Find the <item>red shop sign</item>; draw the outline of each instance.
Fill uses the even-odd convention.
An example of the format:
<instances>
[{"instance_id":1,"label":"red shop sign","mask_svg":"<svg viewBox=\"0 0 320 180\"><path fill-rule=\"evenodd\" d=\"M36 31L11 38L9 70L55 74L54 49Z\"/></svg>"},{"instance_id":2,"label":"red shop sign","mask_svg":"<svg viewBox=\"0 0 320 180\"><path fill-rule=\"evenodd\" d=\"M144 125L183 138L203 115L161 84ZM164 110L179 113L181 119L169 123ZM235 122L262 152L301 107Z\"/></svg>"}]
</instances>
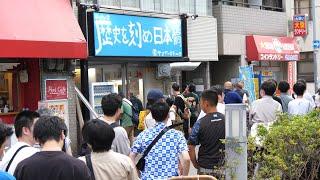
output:
<instances>
[{"instance_id":1,"label":"red shop sign","mask_svg":"<svg viewBox=\"0 0 320 180\"><path fill-rule=\"evenodd\" d=\"M68 97L68 93L67 80L65 79L47 79L45 82L46 101L47 100L58 100L67 99Z\"/></svg>"},{"instance_id":2,"label":"red shop sign","mask_svg":"<svg viewBox=\"0 0 320 180\"><path fill-rule=\"evenodd\" d=\"M246 46L247 60L250 61L297 61L300 59L299 50L298 46L294 38L288 37L282 37L262 36L252 35L246 37Z\"/></svg>"},{"instance_id":3,"label":"red shop sign","mask_svg":"<svg viewBox=\"0 0 320 180\"><path fill-rule=\"evenodd\" d=\"M307 34L307 26L306 15L295 15L293 18L293 24L294 36L306 36Z\"/></svg>"}]
</instances>

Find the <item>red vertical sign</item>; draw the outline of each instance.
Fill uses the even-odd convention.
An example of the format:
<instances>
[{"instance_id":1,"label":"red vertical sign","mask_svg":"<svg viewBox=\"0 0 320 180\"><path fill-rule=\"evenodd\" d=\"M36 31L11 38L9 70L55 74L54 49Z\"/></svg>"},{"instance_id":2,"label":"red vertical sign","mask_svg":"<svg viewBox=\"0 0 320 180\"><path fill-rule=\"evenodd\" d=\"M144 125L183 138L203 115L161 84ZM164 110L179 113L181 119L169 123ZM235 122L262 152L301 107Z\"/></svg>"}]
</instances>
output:
<instances>
[{"instance_id":1,"label":"red vertical sign","mask_svg":"<svg viewBox=\"0 0 320 180\"><path fill-rule=\"evenodd\" d=\"M293 24L294 36L306 36L307 34L307 26L306 15L295 15L293 18Z\"/></svg>"},{"instance_id":2,"label":"red vertical sign","mask_svg":"<svg viewBox=\"0 0 320 180\"><path fill-rule=\"evenodd\" d=\"M288 84L289 82L291 92L292 92L294 83L294 73L295 75L294 71L294 67L293 63L295 62L288 62Z\"/></svg>"},{"instance_id":3,"label":"red vertical sign","mask_svg":"<svg viewBox=\"0 0 320 180\"><path fill-rule=\"evenodd\" d=\"M50 79L46 80L46 100L58 100L67 99L68 97L68 93L67 80L61 80L51 79L49 80Z\"/></svg>"}]
</instances>

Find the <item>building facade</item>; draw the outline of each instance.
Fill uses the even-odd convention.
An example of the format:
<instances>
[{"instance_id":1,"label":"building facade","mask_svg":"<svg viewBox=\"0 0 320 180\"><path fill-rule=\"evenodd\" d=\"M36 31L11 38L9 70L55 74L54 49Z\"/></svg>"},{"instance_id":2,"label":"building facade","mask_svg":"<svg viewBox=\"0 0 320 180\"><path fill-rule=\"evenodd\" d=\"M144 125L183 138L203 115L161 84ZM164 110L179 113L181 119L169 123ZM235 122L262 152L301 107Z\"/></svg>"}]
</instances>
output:
<instances>
[{"instance_id":1,"label":"building facade","mask_svg":"<svg viewBox=\"0 0 320 180\"><path fill-rule=\"evenodd\" d=\"M40 108L49 108L57 116L61 117L65 122L69 130L68 136L72 142L72 149L76 151L77 143L77 124L75 104L76 99L74 85L75 87L74 77L75 59L86 59L88 55L87 50L87 43L72 10L71 4L69 0L65 0L57 1L53 0L43 1L31 1L27 2L14 0L9 2L3 2L1 9L2 14L0 20L1 24L7 28L0 28L0 121L13 125L15 116L21 111L28 109L34 111ZM8 11L13 4L18 8ZM37 8L50 5L50 9ZM26 7L27 11L23 10Z\"/></svg>"},{"instance_id":2,"label":"building facade","mask_svg":"<svg viewBox=\"0 0 320 180\"><path fill-rule=\"evenodd\" d=\"M289 33L289 17L288 13L291 12L291 1L271 0L235 0L231 1L217 0L213 2L213 14L216 19L217 17L218 37L219 61L210 63L211 77L211 83L216 84L220 84L228 80L235 82L239 80L239 66L252 65L255 76L258 84L267 79L274 79L278 81L291 79L292 83L296 77L293 77L296 66L296 61L300 60L299 53L299 47L295 41ZM225 72L220 70L225 68ZM255 52L257 54L252 56Z\"/></svg>"},{"instance_id":3,"label":"building facade","mask_svg":"<svg viewBox=\"0 0 320 180\"><path fill-rule=\"evenodd\" d=\"M300 55L301 59L296 65L296 73L297 79L305 79L307 82L307 86L308 86L307 90L311 93L315 93L314 76L315 76L314 71L315 69L313 53L314 50L313 45L313 16L311 0L296 0L294 1L287 2L287 6L290 11L287 11L287 15L289 24L290 24L289 28L289 32L292 36L294 33L294 28L293 17L296 15L304 15L306 18L306 35L302 36L297 36L295 37L301 49ZM319 4L320 5L319 1L316 1L316 6L315 11L316 19L320 18ZM319 37L320 33L318 30L316 36ZM316 21L316 22L319 27L320 23Z\"/></svg>"},{"instance_id":4,"label":"building facade","mask_svg":"<svg viewBox=\"0 0 320 180\"><path fill-rule=\"evenodd\" d=\"M150 89L155 88L162 89L168 96L171 92L171 86L173 82L183 83L184 82L195 82L199 91L209 87L210 83L209 66L208 62L218 60L217 27L217 21L212 15L212 2L207 0L124 0L100 0L96 1L82 1L75 11L81 17L85 12L86 21L79 18L80 25L86 24L86 28L83 28L86 32L89 45L88 72L88 83L89 89L95 83L104 82L113 84L115 92L122 92L127 95L131 93L137 96L146 104L146 95ZM115 19L118 18L123 20L110 22L113 27L111 35L114 35L115 29L120 26L122 22L128 24L126 27L131 23L135 23L135 25L141 25L142 39L142 44L135 43L141 48L135 49L123 40L122 45L117 48L115 44L109 46L105 44L106 49L102 55L97 52L97 32L96 34L97 21L88 23L88 17L97 16L98 13L102 16ZM162 26L161 24L170 21L177 21L179 25L181 44L180 54L169 53L174 43L174 37L170 35L169 40L163 33L163 38L166 42L160 43L164 51L157 49L159 44L156 40L155 29L162 27L164 34L166 29L166 25ZM148 28L152 29L151 45L145 42ZM79 13L80 6L87 6L86 10ZM85 80L81 79L81 89L83 89ZM83 66L79 66L78 72L82 72ZM127 36L133 35L128 28ZM191 73L191 70L195 70L202 73ZM149 48L153 49L151 54L147 52ZM161 54L154 53L154 49L158 50ZM174 31L171 26L171 34ZM139 35L139 28L136 35ZM90 97L90 92L86 95Z\"/></svg>"}]
</instances>

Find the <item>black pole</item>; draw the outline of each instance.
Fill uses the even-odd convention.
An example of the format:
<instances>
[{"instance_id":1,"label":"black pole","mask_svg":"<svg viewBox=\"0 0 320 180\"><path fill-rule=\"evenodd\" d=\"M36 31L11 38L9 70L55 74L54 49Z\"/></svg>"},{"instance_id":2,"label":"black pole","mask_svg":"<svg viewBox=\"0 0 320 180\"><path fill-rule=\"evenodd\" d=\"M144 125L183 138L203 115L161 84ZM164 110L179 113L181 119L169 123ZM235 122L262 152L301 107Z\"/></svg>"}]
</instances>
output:
<instances>
[{"instance_id":1,"label":"black pole","mask_svg":"<svg viewBox=\"0 0 320 180\"><path fill-rule=\"evenodd\" d=\"M82 60L80 61L81 77L81 91L84 96L88 101L89 99L89 87L88 68L88 61L86 60ZM85 5L79 4L78 7L78 21L81 29L87 41L88 41L87 35L87 31L86 13L87 8ZM84 121L88 121L90 118L90 113L88 109L83 103L82 106L82 112L84 120Z\"/></svg>"},{"instance_id":2,"label":"black pole","mask_svg":"<svg viewBox=\"0 0 320 180\"><path fill-rule=\"evenodd\" d=\"M180 14L181 21L182 37L182 48L183 46L182 53L184 58L188 58L188 40L187 33L188 35L187 28L187 20L188 16L186 14L182 14L181 16Z\"/></svg>"}]
</instances>

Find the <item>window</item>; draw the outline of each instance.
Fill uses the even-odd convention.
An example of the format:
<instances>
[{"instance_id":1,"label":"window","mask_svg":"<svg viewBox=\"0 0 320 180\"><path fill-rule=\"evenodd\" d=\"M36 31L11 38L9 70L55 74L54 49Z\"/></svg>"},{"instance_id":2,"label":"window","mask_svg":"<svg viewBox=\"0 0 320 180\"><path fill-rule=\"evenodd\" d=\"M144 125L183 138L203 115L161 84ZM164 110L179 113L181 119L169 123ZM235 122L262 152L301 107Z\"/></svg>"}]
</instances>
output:
<instances>
[{"instance_id":1,"label":"window","mask_svg":"<svg viewBox=\"0 0 320 180\"><path fill-rule=\"evenodd\" d=\"M312 18L312 9L311 0L295 0L294 2L294 6L295 14L308 14L309 16L309 20L313 19Z\"/></svg>"},{"instance_id":2,"label":"window","mask_svg":"<svg viewBox=\"0 0 320 180\"><path fill-rule=\"evenodd\" d=\"M98 2L100 5L111 6L120 7L120 0L98 0Z\"/></svg>"},{"instance_id":3,"label":"window","mask_svg":"<svg viewBox=\"0 0 320 180\"><path fill-rule=\"evenodd\" d=\"M161 0L141 0L141 9L145 11L161 11Z\"/></svg>"},{"instance_id":4,"label":"window","mask_svg":"<svg viewBox=\"0 0 320 180\"><path fill-rule=\"evenodd\" d=\"M195 1L197 0L179 0L180 12L180 13L195 14Z\"/></svg>"},{"instance_id":5,"label":"window","mask_svg":"<svg viewBox=\"0 0 320 180\"><path fill-rule=\"evenodd\" d=\"M265 10L278 11L282 12L283 11L282 4L282 0L263 0L263 4L262 2L263 8Z\"/></svg>"},{"instance_id":6,"label":"window","mask_svg":"<svg viewBox=\"0 0 320 180\"><path fill-rule=\"evenodd\" d=\"M126 7L135 8L139 8L140 6L139 0L121 0L121 7Z\"/></svg>"},{"instance_id":7,"label":"window","mask_svg":"<svg viewBox=\"0 0 320 180\"><path fill-rule=\"evenodd\" d=\"M305 53L300 53L300 58L301 60L297 62L297 67L298 79L304 79L308 82L313 82L314 80L313 63L313 53L311 52L303 52Z\"/></svg>"},{"instance_id":8,"label":"window","mask_svg":"<svg viewBox=\"0 0 320 180\"><path fill-rule=\"evenodd\" d=\"M155 4L153 0L141 0L141 9L145 11L154 11L155 9Z\"/></svg>"},{"instance_id":9,"label":"window","mask_svg":"<svg viewBox=\"0 0 320 180\"><path fill-rule=\"evenodd\" d=\"M163 12L168 13L179 13L179 7L178 7L179 5L178 0L162 0L163 4L162 2L163 7L162 5L163 9L162 8Z\"/></svg>"},{"instance_id":10,"label":"window","mask_svg":"<svg viewBox=\"0 0 320 180\"><path fill-rule=\"evenodd\" d=\"M212 8L211 1L205 0L196 0L196 14L204 16L208 15L211 16L212 14Z\"/></svg>"}]
</instances>

